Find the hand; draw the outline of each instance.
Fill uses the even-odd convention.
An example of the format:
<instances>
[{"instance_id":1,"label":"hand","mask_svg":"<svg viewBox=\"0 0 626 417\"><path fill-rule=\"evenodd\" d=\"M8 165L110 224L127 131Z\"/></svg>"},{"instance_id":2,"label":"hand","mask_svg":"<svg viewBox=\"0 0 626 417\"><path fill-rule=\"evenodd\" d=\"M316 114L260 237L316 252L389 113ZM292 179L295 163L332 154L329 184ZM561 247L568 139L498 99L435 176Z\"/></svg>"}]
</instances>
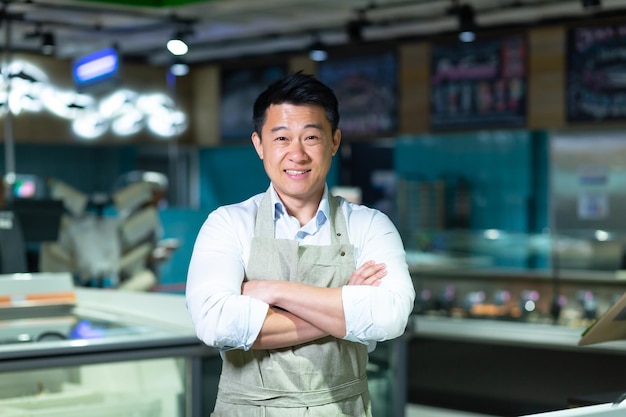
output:
<instances>
[{"instance_id":1,"label":"hand","mask_svg":"<svg viewBox=\"0 0 626 417\"><path fill-rule=\"evenodd\" d=\"M386 266L384 263L376 263L373 261L368 261L362 265L353 272L347 285L362 285L379 286L383 277L387 275Z\"/></svg>"}]
</instances>

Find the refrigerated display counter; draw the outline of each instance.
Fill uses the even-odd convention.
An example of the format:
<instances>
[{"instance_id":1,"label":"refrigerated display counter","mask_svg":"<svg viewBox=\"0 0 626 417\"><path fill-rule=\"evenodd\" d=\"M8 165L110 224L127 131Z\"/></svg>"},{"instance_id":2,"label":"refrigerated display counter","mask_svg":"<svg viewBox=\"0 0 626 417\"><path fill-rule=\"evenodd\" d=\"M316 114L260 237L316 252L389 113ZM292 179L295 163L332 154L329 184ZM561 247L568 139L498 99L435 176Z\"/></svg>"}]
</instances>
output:
<instances>
[{"instance_id":1,"label":"refrigerated display counter","mask_svg":"<svg viewBox=\"0 0 626 417\"><path fill-rule=\"evenodd\" d=\"M178 295L81 288L74 288L70 274L13 274L0 276L0 415L20 417L79 416L194 417L203 415L202 394L212 387L201 386L203 360L217 355L216 351L205 346L197 339L186 310L184 297Z\"/></svg>"}]
</instances>

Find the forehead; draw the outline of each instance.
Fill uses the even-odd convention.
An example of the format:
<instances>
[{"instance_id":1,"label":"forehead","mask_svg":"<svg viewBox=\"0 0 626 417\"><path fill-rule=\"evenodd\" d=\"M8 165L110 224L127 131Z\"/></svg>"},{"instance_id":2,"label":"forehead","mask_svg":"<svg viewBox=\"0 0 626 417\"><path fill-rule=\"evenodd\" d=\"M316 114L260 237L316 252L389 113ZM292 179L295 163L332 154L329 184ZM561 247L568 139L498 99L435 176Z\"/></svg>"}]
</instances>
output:
<instances>
[{"instance_id":1,"label":"forehead","mask_svg":"<svg viewBox=\"0 0 626 417\"><path fill-rule=\"evenodd\" d=\"M298 104L283 103L279 104L271 104L266 111L265 122L263 128L275 129L277 127L293 128L309 126L323 128L330 127L330 123L327 118L325 111L321 106L310 104Z\"/></svg>"}]
</instances>

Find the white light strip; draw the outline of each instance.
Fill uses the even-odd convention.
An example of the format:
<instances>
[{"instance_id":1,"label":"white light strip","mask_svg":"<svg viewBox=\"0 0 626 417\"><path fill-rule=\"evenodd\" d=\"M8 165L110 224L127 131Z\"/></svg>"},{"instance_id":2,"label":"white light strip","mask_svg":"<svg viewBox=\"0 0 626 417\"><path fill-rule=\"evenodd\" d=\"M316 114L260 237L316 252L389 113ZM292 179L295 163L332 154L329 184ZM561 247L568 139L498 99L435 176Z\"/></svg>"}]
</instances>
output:
<instances>
[{"instance_id":1,"label":"white light strip","mask_svg":"<svg viewBox=\"0 0 626 417\"><path fill-rule=\"evenodd\" d=\"M139 132L142 128L146 128L156 135L163 138L171 138L185 131L187 127L187 117L183 112L177 109L172 99L166 93L155 93L143 95L124 88L116 91L98 101L92 96L69 90L63 91L50 84L44 72L32 64L22 61L16 61L1 70L3 75L0 86L0 116L6 114L7 109L16 115L22 112L39 112L45 109L59 117L72 120L72 128L75 134L83 139L93 140L103 135L110 130L117 136L126 137ZM97 71L99 64L89 70ZM10 89L6 81L8 79L10 83ZM102 65L111 64L103 61Z\"/></svg>"}]
</instances>

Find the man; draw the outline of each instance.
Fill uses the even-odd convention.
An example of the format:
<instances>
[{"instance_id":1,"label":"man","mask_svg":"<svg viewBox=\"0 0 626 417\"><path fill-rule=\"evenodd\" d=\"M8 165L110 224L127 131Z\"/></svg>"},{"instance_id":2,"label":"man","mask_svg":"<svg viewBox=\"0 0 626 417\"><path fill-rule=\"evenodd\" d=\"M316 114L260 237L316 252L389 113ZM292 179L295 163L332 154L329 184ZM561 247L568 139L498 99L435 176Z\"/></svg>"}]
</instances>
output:
<instances>
[{"instance_id":1,"label":"man","mask_svg":"<svg viewBox=\"0 0 626 417\"><path fill-rule=\"evenodd\" d=\"M371 416L366 370L368 355L378 341L388 340L403 334L415 297L402 243L395 227L384 213L332 196L328 191L326 177L341 140L337 100L332 90L310 75L294 72L271 84L256 100L253 111L254 130L252 141L271 183L267 191L240 203L221 207L210 214L199 232L189 266L186 295L188 307L199 338L208 345L219 348L224 360L213 417L246 416Z\"/></svg>"}]
</instances>

